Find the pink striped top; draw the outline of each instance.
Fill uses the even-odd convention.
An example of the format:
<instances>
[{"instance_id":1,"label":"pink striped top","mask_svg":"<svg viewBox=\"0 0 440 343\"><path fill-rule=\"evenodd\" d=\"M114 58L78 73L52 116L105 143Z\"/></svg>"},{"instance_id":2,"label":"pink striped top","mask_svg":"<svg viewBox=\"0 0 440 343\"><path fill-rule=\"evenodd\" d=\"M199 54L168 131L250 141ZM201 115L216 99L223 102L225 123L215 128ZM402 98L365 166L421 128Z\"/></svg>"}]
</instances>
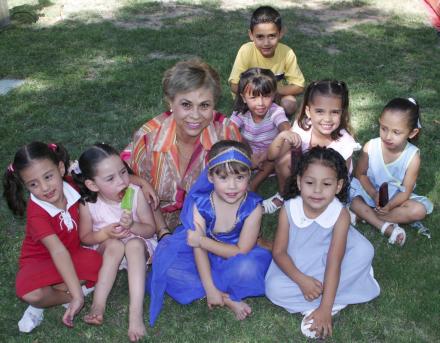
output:
<instances>
[{"instance_id":1,"label":"pink striped top","mask_svg":"<svg viewBox=\"0 0 440 343\"><path fill-rule=\"evenodd\" d=\"M273 103L266 114L264 118L261 122L257 123L254 121L250 112L242 113L233 112L230 119L240 129L242 137L246 139L254 153L259 152L266 151L271 143L278 134L279 133L278 126L284 122L288 122L288 118L286 117L284 109L280 106L274 103Z\"/></svg>"}]
</instances>

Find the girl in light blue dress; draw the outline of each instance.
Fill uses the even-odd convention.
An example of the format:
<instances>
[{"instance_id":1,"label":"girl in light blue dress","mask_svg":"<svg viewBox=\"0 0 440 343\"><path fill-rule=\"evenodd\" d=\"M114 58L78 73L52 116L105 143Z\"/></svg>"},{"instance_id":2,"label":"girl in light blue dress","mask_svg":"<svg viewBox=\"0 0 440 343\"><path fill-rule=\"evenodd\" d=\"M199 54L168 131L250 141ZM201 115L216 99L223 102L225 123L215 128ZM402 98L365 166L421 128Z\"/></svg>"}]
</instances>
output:
<instances>
[{"instance_id":1,"label":"girl in light blue dress","mask_svg":"<svg viewBox=\"0 0 440 343\"><path fill-rule=\"evenodd\" d=\"M332 336L332 316L348 305L370 301L379 295L380 287L374 278L371 265L374 253L371 243L350 225L350 216L344 204L348 196L348 171L343 157L333 149L318 147L313 148L304 154L289 181L289 185L286 191L288 198L281 210L273 250L273 260L265 278L266 296L274 303L293 313L301 312L304 316L301 326L302 333L311 338Z\"/></svg>"},{"instance_id":2,"label":"girl in light blue dress","mask_svg":"<svg viewBox=\"0 0 440 343\"><path fill-rule=\"evenodd\" d=\"M421 131L419 106L414 99L395 98L386 105L379 119L380 129L380 137L373 139L366 143L357 165L351 185L350 196L352 200L350 209L359 217L375 227L384 235L389 237L388 242L392 244L404 245L406 238L406 232L397 224L404 224L422 220L426 215L431 213L434 205L426 197L417 195L413 193L420 167L421 161L419 149L412 143ZM384 182L388 190L388 203L380 206L379 195L379 188Z\"/></svg>"},{"instance_id":3,"label":"girl in light blue dress","mask_svg":"<svg viewBox=\"0 0 440 343\"><path fill-rule=\"evenodd\" d=\"M249 151L243 143L232 141L221 141L213 145L209 153L207 166L191 189L185 200L181 215L182 225L175 230L174 234L163 238L159 243L153 257L152 271L147 281L147 288L150 294L150 325L153 326L161 310L165 293L181 304L187 304L199 299L206 297L208 307L227 306L239 321L251 314L251 308L243 299L249 297L264 295L264 278L271 259L271 252L256 245L260 228L262 212L261 197L255 193L247 191L249 184L251 163Z\"/></svg>"}]
</instances>

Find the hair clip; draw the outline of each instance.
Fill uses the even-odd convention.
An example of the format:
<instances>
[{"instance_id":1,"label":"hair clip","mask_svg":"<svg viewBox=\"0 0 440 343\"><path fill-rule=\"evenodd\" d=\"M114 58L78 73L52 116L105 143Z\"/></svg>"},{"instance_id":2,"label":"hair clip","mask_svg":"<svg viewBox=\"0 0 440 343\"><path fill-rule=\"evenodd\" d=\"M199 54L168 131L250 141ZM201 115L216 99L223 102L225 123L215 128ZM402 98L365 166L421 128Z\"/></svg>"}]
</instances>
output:
<instances>
[{"instance_id":1,"label":"hair clip","mask_svg":"<svg viewBox=\"0 0 440 343\"><path fill-rule=\"evenodd\" d=\"M53 143L49 143L51 144L48 144L48 147L54 152L56 151L57 147L57 145Z\"/></svg>"},{"instance_id":2,"label":"hair clip","mask_svg":"<svg viewBox=\"0 0 440 343\"><path fill-rule=\"evenodd\" d=\"M8 172L12 173L16 172L15 171L14 167L12 163L10 163L7 168Z\"/></svg>"},{"instance_id":3,"label":"hair clip","mask_svg":"<svg viewBox=\"0 0 440 343\"><path fill-rule=\"evenodd\" d=\"M418 118L417 121L417 128L421 129L422 128L420 120L420 118Z\"/></svg>"},{"instance_id":4,"label":"hair clip","mask_svg":"<svg viewBox=\"0 0 440 343\"><path fill-rule=\"evenodd\" d=\"M412 103L417 106L417 103L415 99L411 97L410 97L406 99Z\"/></svg>"},{"instance_id":5,"label":"hair clip","mask_svg":"<svg viewBox=\"0 0 440 343\"><path fill-rule=\"evenodd\" d=\"M71 163L70 168L69 166L68 170L71 174L72 172L78 175L79 174L81 174L81 170L79 166L79 162L76 160L75 161Z\"/></svg>"}]
</instances>

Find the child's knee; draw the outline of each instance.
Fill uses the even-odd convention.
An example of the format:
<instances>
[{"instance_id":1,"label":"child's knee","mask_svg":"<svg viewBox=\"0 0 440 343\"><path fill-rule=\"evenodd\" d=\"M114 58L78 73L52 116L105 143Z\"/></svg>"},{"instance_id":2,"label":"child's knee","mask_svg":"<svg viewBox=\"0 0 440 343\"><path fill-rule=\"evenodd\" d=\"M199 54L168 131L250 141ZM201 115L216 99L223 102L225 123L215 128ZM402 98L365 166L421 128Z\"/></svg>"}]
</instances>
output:
<instances>
[{"instance_id":1,"label":"child's knee","mask_svg":"<svg viewBox=\"0 0 440 343\"><path fill-rule=\"evenodd\" d=\"M140 238L132 238L134 239L130 239L125 245L125 250L126 254L128 252L145 253L145 245L144 241Z\"/></svg>"},{"instance_id":2,"label":"child's knee","mask_svg":"<svg viewBox=\"0 0 440 343\"><path fill-rule=\"evenodd\" d=\"M287 95L282 97L280 103L281 107L283 107L286 113L286 115L290 115L294 114L297 108L297 101L295 97L291 95Z\"/></svg>"},{"instance_id":3,"label":"child's knee","mask_svg":"<svg viewBox=\"0 0 440 343\"><path fill-rule=\"evenodd\" d=\"M409 207L408 205L409 215L410 216L412 221L414 221L423 220L426 216L427 212L425 206L422 204L414 201Z\"/></svg>"},{"instance_id":4,"label":"child's knee","mask_svg":"<svg viewBox=\"0 0 440 343\"><path fill-rule=\"evenodd\" d=\"M27 303L33 305L33 304L37 304L42 301L44 296L44 292L42 288L40 288L35 290L34 290L22 296L21 299L22 300Z\"/></svg>"},{"instance_id":5,"label":"child's knee","mask_svg":"<svg viewBox=\"0 0 440 343\"><path fill-rule=\"evenodd\" d=\"M111 239L106 242L105 248L104 255L118 258L123 256L125 247L124 248L124 243L119 240L115 239Z\"/></svg>"}]
</instances>

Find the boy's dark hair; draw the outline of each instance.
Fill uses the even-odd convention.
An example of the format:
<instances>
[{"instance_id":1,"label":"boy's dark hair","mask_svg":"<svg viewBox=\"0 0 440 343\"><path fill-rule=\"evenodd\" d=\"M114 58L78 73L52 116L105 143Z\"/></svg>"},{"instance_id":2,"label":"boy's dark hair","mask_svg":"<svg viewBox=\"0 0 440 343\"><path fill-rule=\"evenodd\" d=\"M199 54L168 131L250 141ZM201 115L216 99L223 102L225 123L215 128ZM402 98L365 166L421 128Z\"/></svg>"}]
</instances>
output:
<instances>
[{"instance_id":1,"label":"boy's dark hair","mask_svg":"<svg viewBox=\"0 0 440 343\"><path fill-rule=\"evenodd\" d=\"M405 113L407 116L407 121L408 127L411 131L416 128L421 128L420 109L418 103L415 99L411 98L402 98L398 97L393 99L386 104L382 112L382 116L385 111L399 111ZM420 134L420 130L414 138L408 138L408 141L413 141L417 140Z\"/></svg>"},{"instance_id":2,"label":"boy's dark hair","mask_svg":"<svg viewBox=\"0 0 440 343\"><path fill-rule=\"evenodd\" d=\"M277 82L274 74L271 70L267 69L259 68L250 68L242 73L239 80L237 94L234 105L234 111L237 111L239 113L244 113L248 110L248 106L243 100L241 95L248 93L251 89L251 95L256 96L262 95L265 96L271 94L275 94L277 87Z\"/></svg>"},{"instance_id":3,"label":"boy's dark hair","mask_svg":"<svg viewBox=\"0 0 440 343\"><path fill-rule=\"evenodd\" d=\"M258 8L252 13L252 14L250 22L250 31L252 32L255 26L259 24L266 23L272 23L276 25L277 29L281 32L282 28L282 23L281 16L279 12L273 8L269 6L262 6Z\"/></svg>"},{"instance_id":4,"label":"boy's dark hair","mask_svg":"<svg viewBox=\"0 0 440 343\"><path fill-rule=\"evenodd\" d=\"M342 112L339 127L331 133L331 138L335 140L339 139L342 135L340 130L344 129L351 134L349 104L349 92L346 83L342 81L327 79L311 82L305 89L303 101L297 118L298 126L306 131L312 128L306 113L306 107L313 103L316 95L324 96L341 97L341 104Z\"/></svg>"},{"instance_id":5,"label":"boy's dark hair","mask_svg":"<svg viewBox=\"0 0 440 343\"><path fill-rule=\"evenodd\" d=\"M295 166L295 170L293 170L291 175L288 179L286 186L285 193L283 196L286 200L294 198L301 193L297 184L297 176L302 176L310 164L319 163L332 169L336 172L336 176L337 180L343 180L343 185L340 192L335 196L344 204L348 201L349 181L349 175L345 160L338 152L331 148L316 146L305 152L299 161Z\"/></svg>"},{"instance_id":6,"label":"boy's dark hair","mask_svg":"<svg viewBox=\"0 0 440 343\"><path fill-rule=\"evenodd\" d=\"M81 199L81 203L90 202L95 203L97 199L97 193L90 190L85 184L85 180L92 180L96 176L96 172L97 166L100 162L109 157L114 155L119 157L118 151L109 145L104 143L95 143L95 144L83 152L80 157L78 161L79 168L78 172L72 171L72 176L80 191Z\"/></svg>"},{"instance_id":7,"label":"boy's dark hair","mask_svg":"<svg viewBox=\"0 0 440 343\"><path fill-rule=\"evenodd\" d=\"M248 145L241 142L230 140L221 140L214 144L209 152L207 157L208 161L216 157L220 153L225 150L229 148L235 148L239 150L244 153L249 160L252 152ZM232 172L235 174L250 173L250 167L245 166L241 163L235 162L229 162L222 164L218 165L209 170L209 174L224 175Z\"/></svg>"},{"instance_id":8,"label":"boy's dark hair","mask_svg":"<svg viewBox=\"0 0 440 343\"><path fill-rule=\"evenodd\" d=\"M3 195L9 207L14 215L23 216L26 208L26 203L24 191L25 187L21 178L20 173L32 164L36 160L51 160L57 167L61 161L65 165L66 171L64 176L66 175L69 164L69 155L67 151L62 145L53 143L49 144L41 142L35 141L20 148L15 154L13 162L8 166L3 178Z\"/></svg>"}]
</instances>

